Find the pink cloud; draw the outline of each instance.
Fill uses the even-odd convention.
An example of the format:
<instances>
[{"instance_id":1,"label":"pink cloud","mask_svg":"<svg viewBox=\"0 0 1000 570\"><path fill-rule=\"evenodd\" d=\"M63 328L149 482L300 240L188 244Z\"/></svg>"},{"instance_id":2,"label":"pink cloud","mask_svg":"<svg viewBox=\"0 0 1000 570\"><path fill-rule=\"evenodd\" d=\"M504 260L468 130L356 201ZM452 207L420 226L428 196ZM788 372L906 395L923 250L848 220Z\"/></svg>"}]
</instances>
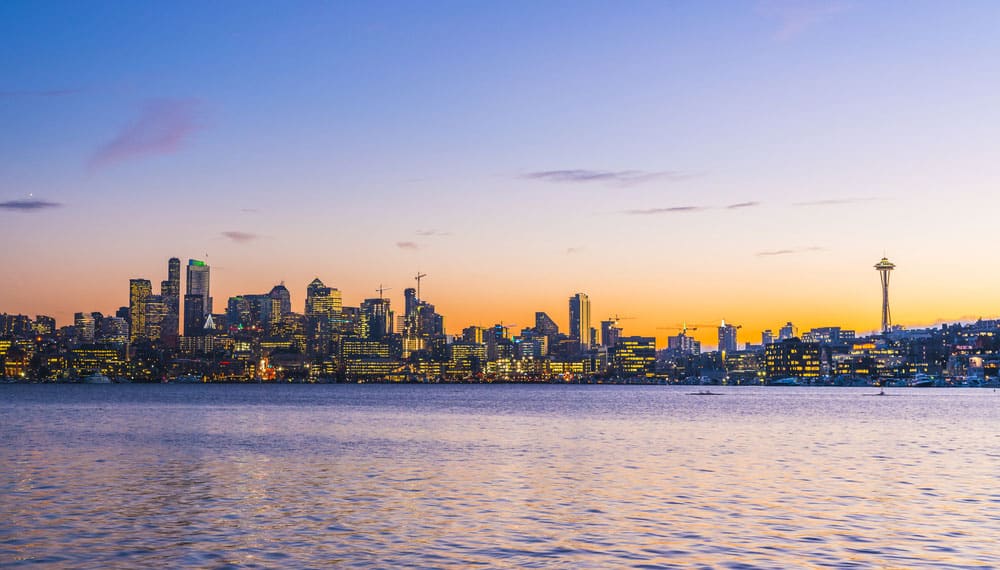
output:
<instances>
[{"instance_id":1,"label":"pink cloud","mask_svg":"<svg viewBox=\"0 0 1000 570\"><path fill-rule=\"evenodd\" d=\"M138 118L126 126L111 140L98 149L90 160L90 168L99 168L140 157L172 153L178 151L202 125L197 121L198 101L189 99L183 100L162 99L147 102Z\"/></svg>"}]
</instances>

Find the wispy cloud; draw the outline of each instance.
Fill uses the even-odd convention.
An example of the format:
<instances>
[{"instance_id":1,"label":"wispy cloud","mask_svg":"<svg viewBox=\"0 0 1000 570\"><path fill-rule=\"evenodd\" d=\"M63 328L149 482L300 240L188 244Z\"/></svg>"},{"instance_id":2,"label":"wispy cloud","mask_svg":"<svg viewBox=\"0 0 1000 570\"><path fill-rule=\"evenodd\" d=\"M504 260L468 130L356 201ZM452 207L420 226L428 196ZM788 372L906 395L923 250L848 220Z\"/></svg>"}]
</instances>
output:
<instances>
[{"instance_id":1,"label":"wispy cloud","mask_svg":"<svg viewBox=\"0 0 1000 570\"><path fill-rule=\"evenodd\" d=\"M763 0L758 3L758 11L776 21L778 26L774 33L774 39L781 41L788 41L801 35L809 29L830 19L836 15L849 9L850 5L844 2L825 0Z\"/></svg>"},{"instance_id":2,"label":"wispy cloud","mask_svg":"<svg viewBox=\"0 0 1000 570\"><path fill-rule=\"evenodd\" d=\"M757 201L747 201L745 202L736 203L725 206L725 209L733 210L736 209L742 209L756 207L761 205L761 203Z\"/></svg>"},{"instance_id":3,"label":"wispy cloud","mask_svg":"<svg viewBox=\"0 0 1000 570\"><path fill-rule=\"evenodd\" d=\"M57 97L73 95L82 92L82 89L51 89L49 90L0 90L0 98L5 98L26 97L30 98L35 97Z\"/></svg>"},{"instance_id":4,"label":"wispy cloud","mask_svg":"<svg viewBox=\"0 0 1000 570\"><path fill-rule=\"evenodd\" d=\"M585 249L584 247L570 247L565 250L565 254L568 255L572 255L580 253L581 253L586 250Z\"/></svg>"},{"instance_id":5,"label":"wispy cloud","mask_svg":"<svg viewBox=\"0 0 1000 570\"><path fill-rule=\"evenodd\" d=\"M809 247L805 247L788 249L770 250L757 252L755 255L759 257L766 257L787 255L810 252L816 252L825 251L825 248L817 246L813 246Z\"/></svg>"},{"instance_id":6,"label":"wispy cloud","mask_svg":"<svg viewBox=\"0 0 1000 570\"><path fill-rule=\"evenodd\" d=\"M795 206L823 206L842 205L865 202L872 201L874 198L844 198L842 199L825 199L808 201L796 202L791 205Z\"/></svg>"},{"instance_id":7,"label":"wispy cloud","mask_svg":"<svg viewBox=\"0 0 1000 570\"><path fill-rule=\"evenodd\" d=\"M411 251L419 250L419 246L414 242L410 241L403 241L395 243L399 249Z\"/></svg>"},{"instance_id":8,"label":"wispy cloud","mask_svg":"<svg viewBox=\"0 0 1000 570\"><path fill-rule=\"evenodd\" d=\"M256 208L241 208L240 211L244 213L258 213L260 210Z\"/></svg>"},{"instance_id":9,"label":"wispy cloud","mask_svg":"<svg viewBox=\"0 0 1000 570\"><path fill-rule=\"evenodd\" d=\"M202 127L197 118L199 106L199 102L195 100L164 100L152 100L145 105L139 117L126 126L113 138L98 149L90 160L90 168L99 168L131 159L147 156L173 153L181 149L194 133Z\"/></svg>"},{"instance_id":10,"label":"wispy cloud","mask_svg":"<svg viewBox=\"0 0 1000 570\"><path fill-rule=\"evenodd\" d=\"M245 243L256 240L260 237L258 234L239 231L223 231L221 235L237 243Z\"/></svg>"},{"instance_id":11,"label":"wispy cloud","mask_svg":"<svg viewBox=\"0 0 1000 570\"><path fill-rule=\"evenodd\" d=\"M651 208L643 209L638 209L626 210L625 213L632 215L648 215L674 213L686 213L703 211L709 208L698 206L676 206L674 207Z\"/></svg>"},{"instance_id":12,"label":"wispy cloud","mask_svg":"<svg viewBox=\"0 0 1000 570\"><path fill-rule=\"evenodd\" d=\"M35 199L22 199L20 200L13 200L0 202L0 209L19 212L37 212L43 210L61 207L63 205L59 203Z\"/></svg>"},{"instance_id":13,"label":"wispy cloud","mask_svg":"<svg viewBox=\"0 0 1000 570\"><path fill-rule=\"evenodd\" d=\"M652 171L630 170L613 171L582 169L568 169L564 170L535 171L524 174L522 178L558 183L601 183L620 186L638 184L655 180L678 181L685 180L693 176L690 174L673 171Z\"/></svg>"},{"instance_id":14,"label":"wispy cloud","mask_svg":"<svg viewBox=\"0 0 1000 570\"><path fill-rule=\"evenodd\" d=\"M453 233L447 231L443 231L434 229L429 229L425 230L417 230L416 234L419 236L428 237L440 237L449 236Z\"/></svg>"}]
</instances>

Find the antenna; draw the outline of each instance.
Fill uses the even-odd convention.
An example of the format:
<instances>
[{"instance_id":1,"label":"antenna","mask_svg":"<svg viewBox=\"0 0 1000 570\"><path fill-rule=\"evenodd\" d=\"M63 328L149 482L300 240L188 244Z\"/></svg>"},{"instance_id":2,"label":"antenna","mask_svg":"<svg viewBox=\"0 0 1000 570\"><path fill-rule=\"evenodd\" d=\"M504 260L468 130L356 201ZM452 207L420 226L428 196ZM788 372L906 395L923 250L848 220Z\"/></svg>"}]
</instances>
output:
<instances>
[{"instance_id":1,"label":"antenna","mask_svg":"<svg viewBox=\"0 0 1000 570\"><path fill-rule=\"evenodd\" d=\"M423 274L419 272L419 269L416 276L415 275L415 279L417 282L417 295L416 297L418 301L421 299L420 290L420 284L422 279L427 276L427 274Z\"/></svg>"}]
</instances>

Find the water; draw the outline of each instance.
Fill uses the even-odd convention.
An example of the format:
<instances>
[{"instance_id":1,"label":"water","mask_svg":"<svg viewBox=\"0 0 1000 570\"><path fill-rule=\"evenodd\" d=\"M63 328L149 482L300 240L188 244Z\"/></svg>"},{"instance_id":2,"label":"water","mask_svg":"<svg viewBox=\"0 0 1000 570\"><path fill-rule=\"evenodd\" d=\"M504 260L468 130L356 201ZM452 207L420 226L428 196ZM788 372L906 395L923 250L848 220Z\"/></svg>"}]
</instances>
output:
<instances>
[{"instance_id":1,"label":"water","mask_svg":"<svg viewBox=\"0 0 1000 570\"><path fill-rule=\"evenodd\" d=\"M895 389L890 397L872 397L872 388L713 388L719 396L691 396L692 388L652 386L230 385L0 386L0 566L38 565L103 568L170 567L224 567L755 568L1000 568L1000 393L984 389Z\"/></svg>"}]
</instances>

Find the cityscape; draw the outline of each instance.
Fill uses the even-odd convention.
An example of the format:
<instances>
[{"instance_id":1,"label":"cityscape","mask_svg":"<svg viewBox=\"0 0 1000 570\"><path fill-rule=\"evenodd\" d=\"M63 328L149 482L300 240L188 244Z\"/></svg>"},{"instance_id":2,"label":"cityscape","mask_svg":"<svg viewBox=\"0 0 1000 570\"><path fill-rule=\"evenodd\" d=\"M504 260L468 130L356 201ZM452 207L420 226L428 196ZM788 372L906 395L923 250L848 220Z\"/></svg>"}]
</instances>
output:
<instances>
[{"instance_id":1,"label":"cityscape","mask_svg":"<svg viewBox=\"0 0 1000 570\"><path fill-rule=\"evenodd\" d=\"M570 295L565 319L536 311L533 326L503 324L447 329L445 317L422 295L421 282L428 274L416 272L413 286L403 290L403 306L394 308L384 286L356 307L343 305L341 291L317 278L306 285L303 311L294 311L291 290L282 282L266 292L232 296L220 307L211 295L211 267L204 260L190 259L183 267L180 258L168 259L166 277L156 291L150 278L130 279L127 303L110 316L97 312L76 312L73 323L60 326L52 317L0 313L0 359L6 381L110 383L115 382L359 382L558 382L648 384L756 385L996 386L1000 375L1000 320L947 324L932 328L906 329L891 322L889 280L895 265L884 257L874 266L882 283L881 329L867 337L837 325L801 330L791 322L762 332L760 339L741 339L739 323L685 323L668 327L666 346L657 346L657 337L628 334L626 317L595 318L586 292ZM718 346L706 351L691 333L700 329L717 329Z\"/></svg>"}]
</instances>

